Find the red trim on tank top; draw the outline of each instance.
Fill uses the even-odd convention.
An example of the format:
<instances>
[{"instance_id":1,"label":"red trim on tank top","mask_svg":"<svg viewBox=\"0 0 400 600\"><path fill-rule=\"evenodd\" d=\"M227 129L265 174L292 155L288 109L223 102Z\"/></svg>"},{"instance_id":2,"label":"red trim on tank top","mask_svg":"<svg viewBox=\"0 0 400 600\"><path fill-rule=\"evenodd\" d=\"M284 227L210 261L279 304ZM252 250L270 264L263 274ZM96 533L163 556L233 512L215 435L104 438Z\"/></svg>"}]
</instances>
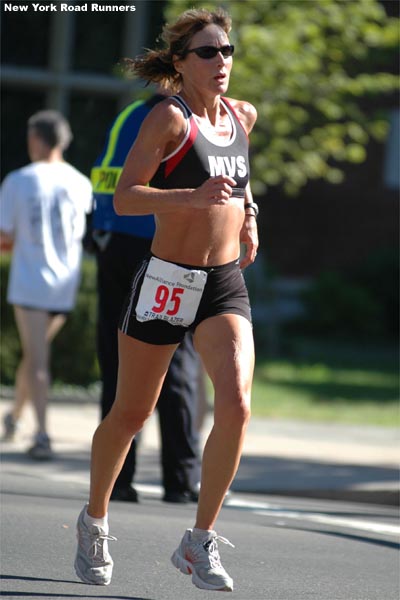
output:
<instances>
[{"instance_id":1,"label":"red trim on tank top","mask_svg":"<svg viewBox=\"0 0 400 600\"><path fill-rule=\"evenodd\" d=\"M165 177L168 177L176 167L181 161L186 154L193 145L196 139L199 129L197 124L192 114L188 119L190 130L189 137L179 151L166 161L165 166Z\"/></svg>"}]
</instances>

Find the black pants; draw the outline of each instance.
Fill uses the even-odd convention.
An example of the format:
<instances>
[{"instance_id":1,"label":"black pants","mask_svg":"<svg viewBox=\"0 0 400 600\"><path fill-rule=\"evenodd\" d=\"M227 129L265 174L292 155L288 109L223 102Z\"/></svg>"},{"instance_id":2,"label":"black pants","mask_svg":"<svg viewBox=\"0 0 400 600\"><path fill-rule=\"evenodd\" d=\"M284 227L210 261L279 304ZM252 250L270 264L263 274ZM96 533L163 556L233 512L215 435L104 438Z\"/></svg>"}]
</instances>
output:
<instances>
[{"instance_id":1,"label":"black pants","mask_svg":"<svg viewBox=\"0 0 400 600\"><path fill-rule=\"evenodd\" d=\"M188 334L175 353L166 376L157 405L161 433L163 486L166 492L182 492L192 489L200 479L199 444L199 437L195 426L198 406L197 397L197 385L199 365L198 358L193 347L192 336ZM96 253L97 262L98 304L97 345L102 381L101 409L103 418L108 414L115 399L118 367L118 354L117 331L119 318L124 301L130 289L132 274L137 264L149 250L150 240L139 238L124 234L113 233L102 249L98 247ZM115 486L129 486L133 480L136 464L136 442L134 439Z\"/></svg>"}]
</instances>

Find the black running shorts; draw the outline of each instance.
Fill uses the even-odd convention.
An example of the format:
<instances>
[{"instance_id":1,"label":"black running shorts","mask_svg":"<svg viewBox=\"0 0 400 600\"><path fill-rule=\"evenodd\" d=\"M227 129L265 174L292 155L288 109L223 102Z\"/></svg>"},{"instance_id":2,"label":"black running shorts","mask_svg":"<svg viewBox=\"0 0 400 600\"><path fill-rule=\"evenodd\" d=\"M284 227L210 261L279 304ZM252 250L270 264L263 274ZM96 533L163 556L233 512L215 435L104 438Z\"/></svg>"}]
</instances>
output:
<instances>
[{"instance_id":1,"label":"black running shorts","mask_svg":"<svg viewBox=\"0 0 400 600\"><path fill-rule=\"evenodd\" d=\"M147 268L152 255L148 255L138 267L133 276L131 290L125 302L120 319L119 328L122 332L141 341L156 345L179 344L188 330L194 332L198 324L210 317L223 314L235 314L245 317L251 324L251 312L248 294L244 279L239 264L239 260L215 267L198 267L178 263L181 267L206 271L208 275L204 290L193 323L188 327L174 325L159 319L142 322L137 321L135 309Z\"/></svg>"}]
</instances>

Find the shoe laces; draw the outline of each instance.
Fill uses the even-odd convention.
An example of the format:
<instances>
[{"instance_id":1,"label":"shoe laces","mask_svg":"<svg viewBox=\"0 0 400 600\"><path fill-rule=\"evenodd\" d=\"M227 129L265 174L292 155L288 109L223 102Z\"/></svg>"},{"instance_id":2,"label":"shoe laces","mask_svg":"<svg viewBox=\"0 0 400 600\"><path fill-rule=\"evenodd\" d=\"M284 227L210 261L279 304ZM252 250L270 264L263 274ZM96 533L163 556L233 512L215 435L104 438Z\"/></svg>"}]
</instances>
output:
<instances>
[{"instance_id":1,"label":"shoe laces","mask_svg":"<svg viewBox=\"0 0 400 600\"><path fill-rule=\"evenodd\" d=\"M104 545L105 541L117 541L117 538L105 533L99 529L98 531L94 532L90 532L87 534L91 543L88 550L87 554L94 559L96 558L101 561L104 561L105 557L105 551L106 549Z\"/></svg>"},{"instance_id":2,"label":"shoe laces","mask_svg":"<svg viewBox=\"0 0 400 600\"><path fill-rule=\"evenodd\" d=\"M207 552L211 568L222 568L221 561L218 549L218 541L219 541L234 548L235 546L226 538L216 534L214 534L210 539L202 543L201 544L201 548Z\"/></svg>"}]
</instances>

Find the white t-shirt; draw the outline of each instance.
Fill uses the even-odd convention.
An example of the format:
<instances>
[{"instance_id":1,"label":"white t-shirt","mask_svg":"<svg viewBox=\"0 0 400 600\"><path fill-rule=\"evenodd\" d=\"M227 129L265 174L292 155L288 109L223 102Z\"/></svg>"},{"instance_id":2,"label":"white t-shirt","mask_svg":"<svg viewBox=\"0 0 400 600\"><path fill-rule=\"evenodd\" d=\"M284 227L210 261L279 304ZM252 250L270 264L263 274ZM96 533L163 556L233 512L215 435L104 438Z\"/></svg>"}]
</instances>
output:
<instances>
[{"instance_id":1,"label":"white t-shirt","mask_svg":"<svg viewBox=\"0 0 400 600\"><path fill-rule=\"evenodd\" d=\"M69 311L74 307L76 294L79 282L82 248L81 240L85 232L86 214L91 210L92 198L92 189L90 180L69 164L64 162L36 162L8 174L2 185L0 199L0 229L14 236L14 242L7 298L9 303L52 311Z\"/></svg>"}]
</instances>

